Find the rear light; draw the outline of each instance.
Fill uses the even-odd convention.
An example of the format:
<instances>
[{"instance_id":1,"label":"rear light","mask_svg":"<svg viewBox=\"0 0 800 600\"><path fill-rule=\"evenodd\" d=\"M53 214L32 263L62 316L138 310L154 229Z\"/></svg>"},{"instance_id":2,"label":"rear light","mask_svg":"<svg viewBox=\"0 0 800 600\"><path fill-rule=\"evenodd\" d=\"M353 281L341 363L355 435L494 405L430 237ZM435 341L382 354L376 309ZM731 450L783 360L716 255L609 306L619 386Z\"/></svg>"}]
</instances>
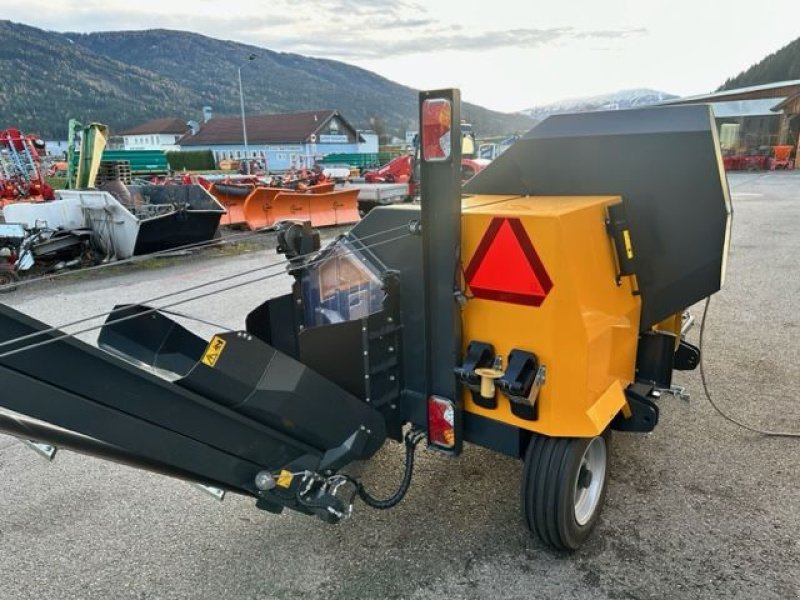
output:
<instances>
[{"instance_id":1,"label":"rear light","mask_svg":"<svg viewBox=\"0 0 800 600\"><path fill-rule=\"evenodd\" d=\"M445 161L449 159L451 154L451 148L452 108L449 100L441 98L423 100L421 114L422 125L421 133L422 158L426 161Z\"/></svg>"},{"instance_id":2,"label":"rear light","mask_svg":"<svg viewBox=\"0 0 800 600\"><path fill-rule=\"evenodd\" d=\"M456 444L455 421L455 404L450 400L436 396L430 396L428 399L428 440L429 444L445 449L451 450L455 448Z\"/></svg>"}]
</instances>

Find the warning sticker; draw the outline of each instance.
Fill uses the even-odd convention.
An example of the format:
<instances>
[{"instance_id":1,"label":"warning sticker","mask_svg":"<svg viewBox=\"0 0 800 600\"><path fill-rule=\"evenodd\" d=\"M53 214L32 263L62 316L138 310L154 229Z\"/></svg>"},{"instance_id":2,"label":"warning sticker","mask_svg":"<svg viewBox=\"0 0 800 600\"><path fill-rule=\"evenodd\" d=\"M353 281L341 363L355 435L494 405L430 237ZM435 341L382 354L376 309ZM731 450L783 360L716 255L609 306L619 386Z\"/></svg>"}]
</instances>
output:
<instances>
[{"instance_id":1,"label":"warning sticker","mask_svg":"<svg viewBox=\"0 0 800 600\"><path fill-rule=\"evenodd\" d=\"M465 271L465 278L473 297L539 307L552 288L553 284L522 223L518 218L494 217L490 223Z\"/></svg>"},{"instance_id":2,"label":"warning sticker","mask_svg":"<svg viewBox=\"0 0 800 600\"><path fill-rule=\"evenodd\" d=\"M214 336L210 342L205 352L202 357L201 362L210 367L214 367L219 359L225 347L227 342L219 336Z\"/></svg>"},{"instance_id":3,"label":"warning sticker","mask_svg":"<svg viewBox=\"0 0 800 600\"><path fill-rule=\"evenodd\" d=\"M293 479L293 474L289 471L285 470L281 470L278 477L276 482L277 486L284 488L289 488Z\"/></svg>"},{"instance_id":4,"label":"warning sticker","mask_svg":"<svg viewBox=\"0 0 800 600\"><path fill-rule=\"evenodd\" d=\"M629 229L623 230L623 235L625 247L626 255L629 260L633 259L634 255L630 236Z\"/></svg>"}]
</instances>

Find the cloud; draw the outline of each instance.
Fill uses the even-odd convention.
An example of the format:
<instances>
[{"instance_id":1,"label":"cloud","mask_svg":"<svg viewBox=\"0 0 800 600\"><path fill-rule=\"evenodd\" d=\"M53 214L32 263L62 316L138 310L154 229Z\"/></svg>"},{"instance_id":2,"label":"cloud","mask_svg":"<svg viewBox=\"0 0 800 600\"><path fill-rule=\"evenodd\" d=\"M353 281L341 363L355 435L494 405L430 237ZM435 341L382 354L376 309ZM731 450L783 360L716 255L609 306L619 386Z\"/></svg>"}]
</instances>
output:
<instances>
[{"instance_id":1,"label":"cloud","mask_svg":"<svg viewBox=\"0 0 800 600\"><path fill-rule=\"evenodd\" d=\"M373 59L438 51L482 51L504 48L522 48L529 49L572 40L609 40L622 39L648 33L644 28L612 30L576 30L571 27L543 28L521 28L465 34L461 28L448 28L428 23L413 23L405 25L399 22L394 24L395 28L415 29L414 35L403 35L392 37L383 37L380 41L370 38L355 39L347 33L330 33L325 36L291 36L271 38L273 45L291 48L296 52L342 59Z\"/></svg>"},{"instance_id":2,"label":"cloud","mask_svg":"<svg viewBox=\"0 0 800 600\"><path fill-rule=\"evenodd\" d=\"M603 47L618 40L648 34L644 28L585 30L567 26L534 28L526 27L489 30L434 20L425 5L410 0L316 0L310 7L314 14L311 18L291 0L271 0L267 9L257 0L237 0L238 11L221 12L215 0L195 0L183 10L161 0L139 0L136 7L108 0L30 0L21 8L12 0L0 0L0 9L14 4L15 19L49 29L84 32L91 31L163 28L197 32L218 38L230 39L276 50L351 61L369 60L445 51L483 51L507 48L527 49L585 41L602 41Z\"/></svg>"},{"instance_id":3,"label":"cloud","mask_svg":"<svg viewBox=\"0 0 800 600\"><path fill-rule=\"evenodd\" d=\"M333 13L347 14L351 17L385 15L393 17L400 17L411 14L421 14L426 12L424 5L406 0L318 0L315 4L317 11L321 8Z\"/></svg>"},{"instance_id":4,"label":"cloud","mask_svg":"<svg viewBox=\"0 0 800 600\"><path fill-rule=\"evenodd\" d=\"M617 39L640 35L645 35L648 33L646 28L641 27L635 28L616 30L599 30L575 33L573 37L577 39Z\"/></svg>"}]
</instances>

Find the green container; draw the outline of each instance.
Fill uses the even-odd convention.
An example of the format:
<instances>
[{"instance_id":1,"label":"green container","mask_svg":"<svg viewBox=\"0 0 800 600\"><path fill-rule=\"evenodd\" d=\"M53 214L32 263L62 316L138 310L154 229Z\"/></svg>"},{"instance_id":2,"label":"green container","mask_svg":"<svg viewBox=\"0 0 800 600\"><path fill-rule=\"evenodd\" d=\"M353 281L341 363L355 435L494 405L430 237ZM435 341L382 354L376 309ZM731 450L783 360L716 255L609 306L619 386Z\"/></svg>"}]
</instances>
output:
<instances>
[{"instance_id":1,"label":"green container","mask_svg":"<svg viewBox=\"0 0 800 600\"><path fill-rule=\"evenodd\" d=\"M376 153L333 153L326 156L317 163L322 165L331 164L345 164L352 167L365 168L374 168L380 165L380 156Z\"/></svg>"},{"instance_id":2,"label":"green container","mask_svg":"<svg viewBox=\"0 0 800 600\"><path fill-rule=\"evenodd\" d=\"M166 174L170 171L166 155L162 150L104 150L102 157L102 161L125 161L129 162L132 175L145 175ZM77 165L78 156L72 161Z\"/></svg>"}]
</instances>

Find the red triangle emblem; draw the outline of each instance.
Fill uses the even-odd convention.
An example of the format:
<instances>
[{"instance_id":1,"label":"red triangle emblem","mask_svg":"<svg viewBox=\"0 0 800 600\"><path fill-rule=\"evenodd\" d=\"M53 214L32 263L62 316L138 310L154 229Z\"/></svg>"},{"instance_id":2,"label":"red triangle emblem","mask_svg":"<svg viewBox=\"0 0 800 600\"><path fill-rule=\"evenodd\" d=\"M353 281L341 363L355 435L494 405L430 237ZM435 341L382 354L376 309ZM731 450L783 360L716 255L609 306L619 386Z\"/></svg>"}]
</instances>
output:
<instances>
[{"instance_id":1,"label":"red triangle emblem","mask_svg":"<svg viewBox=\"0 0 800 600\"><path fill-rule=\"evenodd\" d=\"M553 286L552 282L533 246L520 220L516 218L504 218L496 217L491 222L465 272L465 279L474 297L539 307Z\"/></svg>"}]
</instances>

